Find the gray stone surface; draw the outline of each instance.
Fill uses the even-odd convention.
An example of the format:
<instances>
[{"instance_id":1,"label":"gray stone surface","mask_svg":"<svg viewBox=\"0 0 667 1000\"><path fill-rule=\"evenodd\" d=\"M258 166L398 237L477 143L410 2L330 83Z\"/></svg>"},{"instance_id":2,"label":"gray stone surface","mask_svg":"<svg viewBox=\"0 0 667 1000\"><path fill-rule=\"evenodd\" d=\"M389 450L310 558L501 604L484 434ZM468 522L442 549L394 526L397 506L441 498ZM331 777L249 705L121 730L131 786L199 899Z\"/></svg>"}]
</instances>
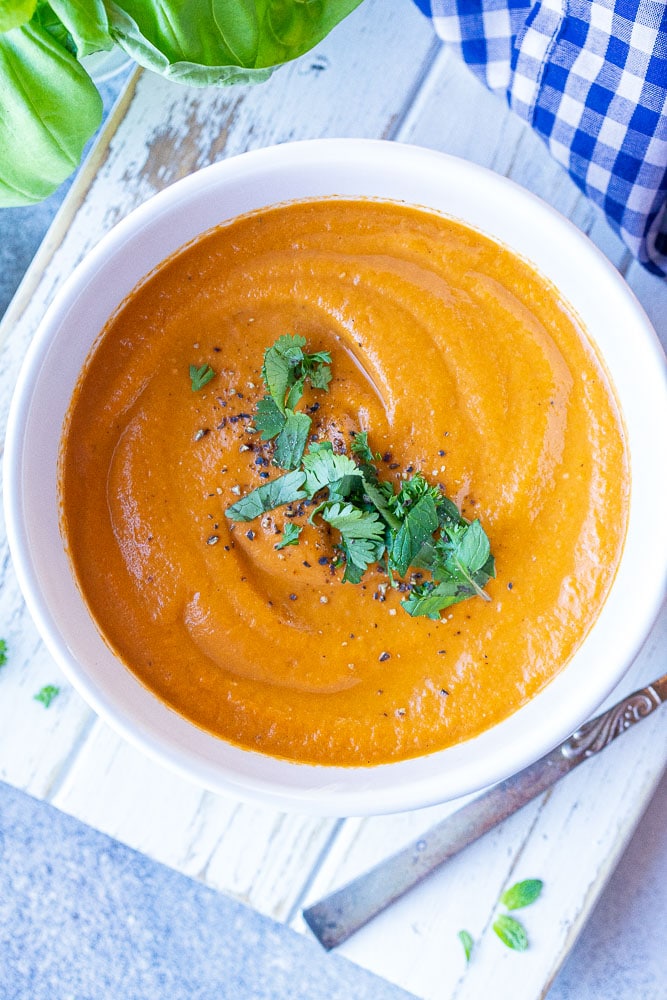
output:
<instances>
[{"instance_id":1,"label":"gray stone surface","mask_svg":"<svg viewBox=\"0 0 667 1000\"><path fill-rule=\"evenodd\" d=\"M0 782L0 1000L215 1000L409 1000L410 995L333 954L326 954L319 945L204 886L154 862L42 802Z\"/></svg>"}]
</instances>

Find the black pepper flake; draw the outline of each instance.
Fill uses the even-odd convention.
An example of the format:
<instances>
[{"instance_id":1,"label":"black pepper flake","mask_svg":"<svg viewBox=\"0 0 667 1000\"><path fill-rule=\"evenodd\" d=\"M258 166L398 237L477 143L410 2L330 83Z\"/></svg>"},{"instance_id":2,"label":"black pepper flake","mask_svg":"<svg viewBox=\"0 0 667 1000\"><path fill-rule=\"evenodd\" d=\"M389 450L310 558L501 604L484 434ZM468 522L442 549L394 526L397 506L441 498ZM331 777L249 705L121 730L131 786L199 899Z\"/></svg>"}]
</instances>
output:
<instances>
[{"instance_id":1,"label":"black pepper flake","mask_svg":"<svg viewBox=\"0 0 667 1000\"><path fill-rule=\"evenodd\" d=\"M311 568L311 564L307 561L304 560L303 562L303 566L307 568Z\"/></svg>"},{"instance_id":2,"label":"black pepper flake","mask_svg":"<svg viewBox=\"0 0 667 1000\"><path fill-rule=\"evenodd\" d=\"M383 462L387 463L391 462L392 456L391 452L386 452L383 456Z\"/></svg>"},{"instance_id":3,"label":"black pepper flake","mask_svg":"<svg viewBox=\"0 0 667 1000\"><path fill-rule=\"evenodd\" d=\"M209 545L213 545L217 544L219 540L219 536L215 534L212 535L207 538L207 544Z\"/></svg>"},{"instance_id":4,"label":"black pepper flake","mask_svg":"<svg viewBox=\"0 0 667 1000\"><path fill-rule=\"evenodd\" d=\"M256 465L261 466L266 466L269 464L267 458L259 454L254 460Z\"/></svg>"},{"instance_id":5,"label":"black pepper flake","mask_svg":"<svg viewBox=\"0 0 667 1000\"><path fill-rule=\"evenodd\" d=\"M513 588L513 584L511 580L509 583L508 581L507 588L508 590L512 590Z\"/></svg>"},{"instance_id":6,"label":"black pepper flake","mask_svg":"<svg viewBox=\"0 0 667 1000\"><path fill-rule=\"evenodd\" d=\"M379 662L384 662L390 659L391 655L389 652L382 652L379 657Z\"/></svg>"},{"instance_id":7,"label":"black pepper flake","mask_svg":"<svg viewBox=\"0 0 667 1000\"><path fill-rule=\"evenodd\" d=\"M196 431L193 441L197 442L204 438L210 432L210 428L201 428Z\"/></svg>"},{"instance_id":8,"label":"black pepper flake","mask_svg":"<svg viewBox=\"0 0 667 1000\"><path fill-rule=\"evenodd\" d=\"M268 479L269 477L269 473L265 471L261 471L263 472L259 472L259 477L264 479Z\"/></svg>"},{"instance_id":9,"label":"black pepper flake","mask_svg":"<svg viewBox=\"0 0 667 1000\"><path fill-rule=\"evenodd\" d=\"M307 407L307 408L310 413L315 413L319 410L320 406L320 402L314 402L311 406Z\"/></svg>"},{"instance_id":10,"label":"black pepper flake","mask_svg":"<svg viewBox=\"0 0 667 1000\"><path fill-rule=\"evenodd\" d=\"M246 532L246 536L250 541L254 540L255 536L255 532L251 529Z\"/></svg>"},{"instance_id":11,"label":"black pepper flake","mask_svg":"<svg viewBox=\"0 0 667 1000\"><path fill-rule=\"evenodd\" d=\"M213 349L214 352L219 353L220 353L222 349L218 346L214 346Z\"/></svg>"},{"instance_id":12,"label":"black pepper flake","mask_svg":"<svg viewBox=\"0 0 667 1000\"><path fill-rule=\"evenodd\" d=\"M321 565L327 565L329 562L329 557L325 556L323 556L318 559L318 563Z\"/></svg>"},{"instance_id":13,"label":"black pepper flake","mask_svg":"<svg viewBox=\"0 0 667 1000\"><path fill-rule=\"evenodd\" d=\"M438 451L438 455L442 457L446 455L446 451L442 449L439 449Z\"/></svg>"},{"instance_id":14,"label":"black pepper flake","mask_svg":"<svg viewBox=\"0 0 667 1000\"><path fill-rule=\"evenodd\" d=\"M446 650L444 649L442 649L438 651L439 656L440 655L444 655L446 654Z\"/></svg>"},{"instance_id":15,"label":"black pepper flake","mask_svg":"<svg viewBox=\"0 0 667 1000\"><path fill-rule=\"evenodd\" d=\"M408 467L407 465L406 472L409 474L413 472L414 470L414 466L410 465Z\"/></svg>"},{"instance_id":16,"label":"black pepper flake","mask_svg":"<svg viewBox=\"0 0 667 1000\"><path fill-rule=\"evenodd\" d=\"M449 692L447 689L443 688L440 689L440 694L444 696L449 696Z\"/></svg>"},{"instance_id":17,"label":"black pepper flake","mask_svg":"<svg viewBox=\"0 0 667 1000\"><path fill-rule=\"evenodd\" d=\"M394 470L400 468L400 464L396 462L394 462L389 465L389 469Z\"/></svg>"},{"instance_id":18,"label":"black pepper flake","mask_svg":"<svg viewBox=\"0 0 667 1000\"><path fill-rule=\"evenodd\" d=\"M296 601L297 599L297 595L296 593L292 593L289 595L289 599L292 601Z\"/></svg>"}]
</instances>

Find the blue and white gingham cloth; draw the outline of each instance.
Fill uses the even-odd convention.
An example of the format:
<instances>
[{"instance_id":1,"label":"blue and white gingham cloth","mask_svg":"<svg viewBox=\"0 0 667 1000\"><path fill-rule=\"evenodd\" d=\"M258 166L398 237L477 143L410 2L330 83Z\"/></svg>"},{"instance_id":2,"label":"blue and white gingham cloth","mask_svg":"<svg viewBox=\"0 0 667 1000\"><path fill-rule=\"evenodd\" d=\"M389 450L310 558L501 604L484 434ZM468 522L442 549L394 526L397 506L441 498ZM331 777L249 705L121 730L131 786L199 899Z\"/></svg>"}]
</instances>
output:
<instances>
[{"instance_id":1,"label":"blue and white gingham cloth","mask_svg":"<svg viewBox=\"0 0 667 1000\"><path fill-rule=\"evenodd\" d=\"M489 88L506 96L508 103L545 140L551 153L568 171L580 188L599 206L636 258L653 273L667 277L667 0L430 0L413 0L431 19L441 39L456 47L467 64Z\"/></svg>"}]
</instances>

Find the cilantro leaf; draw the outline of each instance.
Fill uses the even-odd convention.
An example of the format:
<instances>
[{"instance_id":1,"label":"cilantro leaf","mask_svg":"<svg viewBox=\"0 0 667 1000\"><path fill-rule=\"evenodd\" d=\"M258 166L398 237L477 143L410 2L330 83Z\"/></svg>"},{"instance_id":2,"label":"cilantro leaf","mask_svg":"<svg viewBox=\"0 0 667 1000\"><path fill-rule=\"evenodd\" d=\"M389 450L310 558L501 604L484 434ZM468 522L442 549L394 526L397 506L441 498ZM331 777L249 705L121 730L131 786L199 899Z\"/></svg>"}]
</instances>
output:
<instances>
[{"instance_id":1,"label":"cilantro leaf","mask_svg":"<svg viewBox=\"0 0 667 1000\"><path fill-rule=\"evenodd\" d=\"M298 501L306 497L306 493L301 488L305 480L305 473L295 470L262 485L243 497L225 511L225 516L234 521L249 521L266 512L282 505Z\"/></svg>"},{"instance_id":2,"label":"cilantro leaf","mask_svg":"<svg viewBox=\"0 0 667 1000\"><path fill-rule=\"evenodd\" d=\"M303 351L306 341L304 337L296 335L283 335L270 347L265 351L262 372L262 377L272 398L281 412L285 412L285 397L288 390L296 380L294 369L303 358Z\"/></svg>"},{"instance_id":3,"label":"cilantro leaf","mask_svg":"<svg viewBox=\"0 0 667 1000\"><path fill-rule=\"evenodd\" d=\"M369 565L379 559L384 551L385 546L384 539L385 529L376 512L364 511L350 504L332 503L324 505L320 512L323 519L341 533L340 547L345 556L346 564L343 581L357 583Z\"/></svg>"},{"instance_id":4,"label":"cilantro leaf","mask_svg":"<svg viewBox=\"0 0 667 1000\"><path fill-rule=\"evenodd\" d=\"M311 426L311 419L306 413L285 409L285 422L276 439L276 447L273 460L275 464L282 468L289 469L294 469L298 467L301 461Z\"/></svg>"},{"instance_id":5,"label":"cilantro leaf","mask_svg":"<svg viewBox=\"0 0 667 1000\"><path fill-rule=\"evenodd\" d=\"M438 520L435 503L430 493L425 493L412 507L407 510L404 518L395 534L389 555L391 567L401 576L405 576L409 567L428 539L430 539L438 526Z\"/></svg>"},{"instance_id":6,"label":"cilantro leaf","mask_svg":"<svg viewBox=\"0 0 667 1000\"><path fill-rule=\"evenodd\" d=\"M305 487L310 498L318 492L337 483L345 477L354 476L361 478L358 468L352 459L345 455L340 455L333 452L333 447L330 442L324 442L319 445L312 446L303 458L303 467L306 473L306 482Z\"/></svg>"},{"instance_id":7,"label":"cilantro leaf","mask_svg":"<svg viewBox=\"0 0 667 1000\"><path fill-rule=\"evenodd\" d=\"M299 537L303 527L294 523L294 522L289 521L284 524L282 540L275 544L274 548L278 550L290 545L297 545Z\"/></svg>"},{"instance_id":8,"label":"cilantro leaf","mask_svg":"<svg viewBox=\"0 0 667 1000\"><path fill-rule=\"evenodd\" d=\"M265 351L262 376L270 395L280 412L284 413L289 409L294 409L302 396L306 379L310 381L314 388L327 390L332 377L329 367L331 360L331 354L325 351L308 354L303 352L306 342L304 337L297 335L283 335L270 347Z\"/></svg>"},{"instance_id":9,"label":"cilantro leaf","mask_svg":"<svg viewBox=\"0 0 667 1000\"><path fill-rule=\"evenodd\" d=\"M368 434L364 431L360 431L352 436L351 445L351 450L362 462L372 466L374 459L373 454L368 444Z\"/></svg>"},{"instance_id":10,"label":"cilantro leaf","mask_svg":"<svg viewBox=\"0 0 667 1000\"><path fill-rule=\"evenodd\" d=\"M60 693L60 687L53 685L44 685L41 689L34 697L34 700L40 702L46 708L50 707L50 706L53 701Z\"/></svg>"},{"instance_id":11,"label":"cilantro leaf","mask_svg":"<svg viewBox=\"0 0 667 1000\"><path fill-rule=\"evenodd\" d=\"M439 620L442 611L472 595L470 592L464 593L458 583L452 580L448 580L435 584L428 582L414 587L407 598L401 602L401 606L413 617L425 616L433 620Z\"/></svg>"},{"instance_id":12,"label":"cilantro leaf","mask_svg":"<svg viewBox=\"0 0 667 1000\"><path fill-rule=\"evenodd\" d=\"M533 903L539 896L543 887L543 881L539 879L526 879L515 884L506 890L502 895L500 901L507 909L512 910L527 906Z\"/></svg>"},{"instance_id":13,"label":"cilantro leaf","mask_svg":"<svg viewBox=\"0 0 667 1000\"><path fill-rule=\"evenodd\" d=\"M201 390L216 374L214 370L207 363L199 367L192 365L189 366L189 375L191 382L192 392Z\"/></svg>"},{"instance_id":14,"label":"cilantro leaf","mask_svg":"<svg viewBox=\"0 0 667 1000\"><path fill-rule=\"evenodd\" d=\"M267 396L258 401L254 418L254 424L257 430L262 432L261 435L262 440L269 440L279 434L285 423L286 418L271 396Z\"/></svg>"},{"instance_id":15,"label":"cilantro leaf","mask_svg":"<svg viewBox=\"0 0 667 1000\"><path fill-rule=\"evenodd\" d=\"M474 945L474 940L471 934L467 930L461 929L457 935L463 947L466 961L466 964L470 962L471 957Z\"/></svg>"},{"instance_id":16,"label":"cilantro leaf","mask_svg":"<svg viewBox=\"0 0 667 1000\"><path fill-rule=\"evenodd\" d=\"M4 666L7 662L7 645L6 640L0 638L0 667Z\"/></svg>"},{"instance_id":17,"label":"cilantro leaf","mask_svg":"<svg viewBox=\"0 0 667 1000\"><path fill-rule=\"evenodd\" d=\"M525 951L528 947L528 938L524 927L518 920L506 914L500 914L493 923L493 929L503 943L508 947L514 950L521 951Z\"/></svg>"}]
</instances>

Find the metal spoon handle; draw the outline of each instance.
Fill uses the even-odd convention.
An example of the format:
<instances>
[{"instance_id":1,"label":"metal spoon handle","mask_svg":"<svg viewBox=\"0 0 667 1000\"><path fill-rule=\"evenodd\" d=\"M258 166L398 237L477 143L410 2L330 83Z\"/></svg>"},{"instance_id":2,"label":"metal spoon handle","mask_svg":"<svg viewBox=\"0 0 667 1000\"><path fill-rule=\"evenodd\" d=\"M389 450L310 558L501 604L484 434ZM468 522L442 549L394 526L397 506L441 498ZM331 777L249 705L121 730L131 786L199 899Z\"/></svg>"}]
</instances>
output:
<instances>
[{"instance_id":1,"label":"metal spoon handle","mask_svg":"<svg viewBox=\"0 0 667 1000\"><path fill-rule=\"evenodd\" d=\"M552 751L527 768L494 786L476 799L433 827L412 843L343 887L304 910L303 918L324 947L330 949L341 943L444 862L535 798L584 760L598 753L629 728L649 715L667 699L667 673L651 684L631 694L603 713L581 726L574 734Z\"/></svg>"}]
</instances>

